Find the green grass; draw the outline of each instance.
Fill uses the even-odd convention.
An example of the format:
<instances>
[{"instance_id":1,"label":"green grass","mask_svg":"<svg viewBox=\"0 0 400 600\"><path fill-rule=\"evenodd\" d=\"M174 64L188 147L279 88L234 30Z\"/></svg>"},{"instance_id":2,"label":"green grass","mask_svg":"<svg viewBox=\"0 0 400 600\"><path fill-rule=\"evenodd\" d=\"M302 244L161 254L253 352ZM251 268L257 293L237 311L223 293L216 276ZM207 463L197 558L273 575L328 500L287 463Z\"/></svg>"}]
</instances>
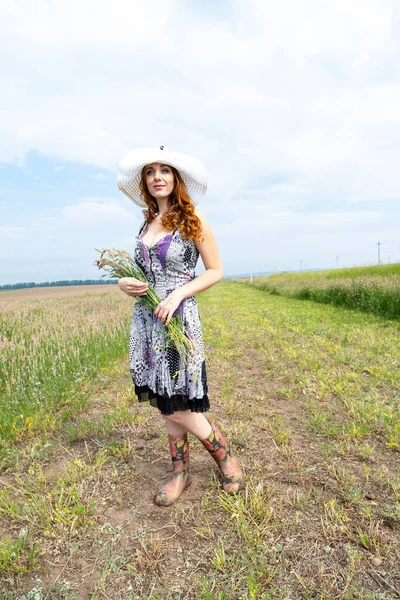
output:
<instances>
[{"instance_id":1,"label":"green grass","mask_svg":"<svg viewBox=\"0 0 400 600\"><path fill-rule=\"evenodd\" d=\"M226 283L220 292L220 300L228 313L234 315L234 321L229 319L229 325L209 323L212 348L221 352L226 348L233 349L243 343L250 343L258 361L259 371L268 377L270 373L278 374L281 382L280 392L290 398L301 394L307 404L310 416L309 427L315 432L332 439L366 440L373 434L382 435L388 448L400 452L400 408L398 400L400 389L400 350L398 325L374 316L276 296L267 296L258 288L236 283ZM210 306L207 313L214 312ZM213 342L217 336L217 346Z\"/></svg>"},{"instance_id":2,"label":"green grass","mask_svg":"<svg viewBox=\"0 0 400 600\"><path fill-rule=\"evenodd\" d=\"M394 263L392 264L387 264L359 267L346 268L323 271L327 279L347 278L376 276L379 277L400 276L400 263Z\"/></svg>"},{"instance_id":3,"label":"green grass","mask_svg":"<svg viewBox=\"0 0 400 600\"><path fill-rule=\"evenodd\" d=\"M29 539L29 534L27 530L21 530L18 538L15 542L10 539L0 540L0 577L2 573L12 574L15 576L19 576L25 573L29 573L40 569L40 564L39 559L40 551Z\"/></svg>"},{"instance_id":4,"label":"green grass","mask_svg":"<svg viewBox=\"0 0 400 600\"><path fill-rule=\"evenodd\" d=\"M281 295L293 298L317 302L375 314L390 319L400 319L400 264L373 266L325 271L294 273L285 273L255 278L253 285L273 295Z\"/></svg>"},{"instance_id":5,"label":"green grass","mask_svg":"<svg viewBox=\"0 0 400 600\"><path fill-rule=\"evenodd\" d=\"M126 351L132 302L118 291L111 291L97 296L90 294L75 296L55 297L28 299L3 299L0 315L0 342L2 354L0 369L0 459L11 443L20 441L38 434L51 432L56 425L57 414L62 407L73 413L85 406L86 399L81 392L82 385L95 377L101 368L125 355Z\"/></svg>"}]
</instances>

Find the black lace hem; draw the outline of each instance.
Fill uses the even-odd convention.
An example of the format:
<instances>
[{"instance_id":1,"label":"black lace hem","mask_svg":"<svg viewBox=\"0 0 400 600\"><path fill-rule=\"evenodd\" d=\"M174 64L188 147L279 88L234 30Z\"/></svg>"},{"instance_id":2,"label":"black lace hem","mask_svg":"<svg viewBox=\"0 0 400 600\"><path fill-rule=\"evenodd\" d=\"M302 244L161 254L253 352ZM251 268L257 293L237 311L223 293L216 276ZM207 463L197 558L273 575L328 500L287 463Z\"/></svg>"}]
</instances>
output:
<instances>
[{"instance_id":1,"label":"black lace hem","mask_svg":"<svg viewBox=\"0 0 400 600\"><path fill-rule=\"evenodd\" d=\"M133 380L136 396L138 397L138 402L149 402L151 406L158 408L163 415L171 415L176 411L180 411L191 410L191 412L206 412L210 410L210 406L208 396L207 394L200 398L195 398L191 399L182 394L177 394L170 396L162 396L156 393L147 386L137 386Z\"/></svg>"}]
</instances>

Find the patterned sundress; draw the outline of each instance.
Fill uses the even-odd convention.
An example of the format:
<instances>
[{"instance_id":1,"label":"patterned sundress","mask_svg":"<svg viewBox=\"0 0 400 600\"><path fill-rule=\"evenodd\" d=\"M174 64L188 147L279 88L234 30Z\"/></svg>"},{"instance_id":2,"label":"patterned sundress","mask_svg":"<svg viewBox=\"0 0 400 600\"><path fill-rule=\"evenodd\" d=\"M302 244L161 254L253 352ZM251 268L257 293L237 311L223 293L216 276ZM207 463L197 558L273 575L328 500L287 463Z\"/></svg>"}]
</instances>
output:
<instances>
[{"instance_id":1,"label":"patterned sundress","mask_svg":"<svg viewBox=\"0 0 400 600\"><path fill-rule=\"evenodd\" d=\"M196 353L184 363L173 346L166 346L165 339L166 328L149 308L143 305L142 297L138 296L134 306L130 335L130 370L135 388L135 392L140 402L148 401L165 415L170 415L179 410L190 410L194 412L206 412L210 408L208 396L207 380L202 330L196 299L192 296L184 299L179 306L175 314L180 313L189 336L196 346ZM182 236L179 227L158 241L150 248L141 240L146 226L146 221L142 226L137 237L134 255L136 261L162 301L175 289L194 279L199 253L193 241Z\"/></svg>"}]
</instances>

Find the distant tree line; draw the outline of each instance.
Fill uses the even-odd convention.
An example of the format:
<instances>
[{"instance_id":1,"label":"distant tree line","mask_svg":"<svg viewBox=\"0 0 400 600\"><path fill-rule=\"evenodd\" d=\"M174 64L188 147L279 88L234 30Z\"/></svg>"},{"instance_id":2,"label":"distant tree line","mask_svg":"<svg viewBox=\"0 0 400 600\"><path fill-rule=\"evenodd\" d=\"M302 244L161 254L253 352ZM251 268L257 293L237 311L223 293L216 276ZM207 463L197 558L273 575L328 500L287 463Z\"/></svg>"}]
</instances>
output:
<instances>
[{"instance_id":1,"label":"distant tree line","mask_svg":"<svg viewBox=\"0 0 400 600\"><path fill-rule=\"evenodd\" d=\"M0 286L0 291L9 290L29 288L42 287L69 286L91 285L110 284L117 284L118 279L105 279L95 280L88 279L84 280L64 280L48 282L37 283L33 282L19 283L13 284L7 284Z\"/></svg>"}]
</instances>

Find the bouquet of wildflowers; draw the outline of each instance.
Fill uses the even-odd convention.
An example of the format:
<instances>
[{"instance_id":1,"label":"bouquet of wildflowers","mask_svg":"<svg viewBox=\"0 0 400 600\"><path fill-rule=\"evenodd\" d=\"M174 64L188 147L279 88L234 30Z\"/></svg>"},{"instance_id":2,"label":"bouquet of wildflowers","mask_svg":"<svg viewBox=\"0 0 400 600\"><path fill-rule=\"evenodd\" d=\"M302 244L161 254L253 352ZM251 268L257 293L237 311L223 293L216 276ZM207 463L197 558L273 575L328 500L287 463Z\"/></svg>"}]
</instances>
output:
<instances>
[{"instance_id":1,"label":"bouquet of wildflowers","mask_svg":"<svg viewBox=\"0 0 400 600\"><path fill-rule=\"evenodd\" d=\"M110 277L115 278L132 277L147 283L148 287L145 295L141 297L144 305L154 311L161 301L154 289L149 283L140 267L132 256L126 251L114 249L110 250L106 249L100 250L96 249L100 254L100 258L92 263L97 267L106 271L101 277L105 277L108 272ZM186 333L184 324L180 315L175 315L166 326L166 346L174 345L185 364L188 357L194 354L196 347Z\"/></svg>"}]
</instances>

